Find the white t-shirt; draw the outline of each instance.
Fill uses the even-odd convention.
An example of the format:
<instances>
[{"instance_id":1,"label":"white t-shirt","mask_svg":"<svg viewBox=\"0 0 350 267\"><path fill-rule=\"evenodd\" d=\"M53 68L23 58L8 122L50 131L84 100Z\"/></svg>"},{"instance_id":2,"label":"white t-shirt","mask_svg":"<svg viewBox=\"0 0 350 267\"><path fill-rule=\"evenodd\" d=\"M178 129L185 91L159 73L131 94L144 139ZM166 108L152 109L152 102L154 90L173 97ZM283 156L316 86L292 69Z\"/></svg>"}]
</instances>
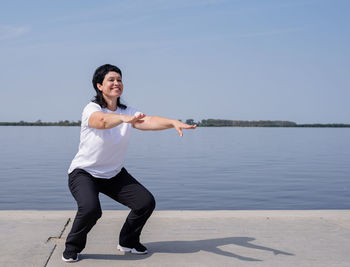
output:
<instances>
[{"instance_id":1,"label":"white t-shirt","mask_svg":"<svg viewBox=\"0 0 350 267\"><path fill-rule=\"evenodd\" d=\"M111 111L106 108L102 108L97 104L91 101L84 109L82 114L80 138L79 150L72 162L67 173L70 173L77 168L83 169L95 177L102 178L110 178L118 174L123 167L126 152L130 136L130 132L132 125L129 123L123 123L111 129L97 129L88 126L88 121L91 114L97 111L101 111L105 113L110 113L128 115L135 115L141 113L134 108L128 107L122 110L119 106L116 111Z\"/></svg>"}]
</instances>

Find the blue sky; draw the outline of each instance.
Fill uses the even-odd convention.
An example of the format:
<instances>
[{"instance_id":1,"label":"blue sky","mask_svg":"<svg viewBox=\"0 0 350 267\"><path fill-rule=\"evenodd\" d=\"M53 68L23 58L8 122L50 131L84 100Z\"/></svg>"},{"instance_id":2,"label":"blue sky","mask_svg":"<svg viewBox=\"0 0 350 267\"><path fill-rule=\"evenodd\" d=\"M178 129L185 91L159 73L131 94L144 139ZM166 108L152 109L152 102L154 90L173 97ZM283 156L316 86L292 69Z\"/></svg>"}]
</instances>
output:
<instances>
[{"instance_id":1,"label":"blue sky","mask_svg":"<svg viewBox=\"0 0 350 267\"><path fill-rule=\"evenodd\" d=\"M179 119L192 118L196 120L215 118L241 120L288 120L300 123L320 123L335 122L350 123L350 20L349 16L350 0L226 0L128 1L6 1L1 1L0 18L0 87L2 99L0 106L0 121L37 121L79 120L83 108L95 94L90 81L94 70L102 64L109 63L119 66L123 72L124 89L123 102L138 109L149 115L159 115Z\"/></svg>"}]
</instances>

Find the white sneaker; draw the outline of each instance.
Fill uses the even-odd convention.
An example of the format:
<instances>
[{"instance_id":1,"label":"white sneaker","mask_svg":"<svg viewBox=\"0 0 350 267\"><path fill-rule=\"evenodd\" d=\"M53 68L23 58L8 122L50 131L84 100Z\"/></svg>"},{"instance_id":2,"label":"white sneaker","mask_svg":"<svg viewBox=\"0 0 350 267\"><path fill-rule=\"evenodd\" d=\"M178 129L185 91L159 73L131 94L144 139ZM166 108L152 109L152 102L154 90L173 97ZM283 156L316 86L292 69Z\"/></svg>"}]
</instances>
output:
<instances>
[{"instance_id":1,"label":"white sneaker","mask_svg":"<svg viewBox=\"0 0 350 267\"><path fill-rule=\"evenodd\" d=\"M66 262L75 262L79 260L79 255L78 253L70 252L63 252L62 256L62 260Z\"/></svg>"},{"instance_id":2,"label":"white sneaker","mask_svg":"<svg viewBox=\"0 0 350 267\"><path fill-rule=\"evenodd\" d=\"M117 249L124 252L131 252L133 254L147 254L148 252L146 247L145 247L140 243L138 243L135 247L131 248L127 247L124 247L118 244Z\"/></svg>"}]
</instances>

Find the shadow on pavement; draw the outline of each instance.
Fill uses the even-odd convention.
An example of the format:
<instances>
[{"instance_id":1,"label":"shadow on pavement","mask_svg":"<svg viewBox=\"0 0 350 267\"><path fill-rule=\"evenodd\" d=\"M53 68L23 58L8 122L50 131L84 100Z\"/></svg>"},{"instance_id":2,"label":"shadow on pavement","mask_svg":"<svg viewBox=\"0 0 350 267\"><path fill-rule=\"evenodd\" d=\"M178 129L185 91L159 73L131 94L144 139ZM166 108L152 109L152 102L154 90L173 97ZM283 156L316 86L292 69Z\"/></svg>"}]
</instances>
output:
<instances>
[{"instance_id":1,"label":"shadow on pavement","mask_svg":"<svg viewBox=\"0 0 350 267\"><path fill-rule=\"evenodd\" d=\"M113 260L139 260L147 258L157 253L177 253L181 254L192 253L196 253L200 251L205 251L213 253L224 256L231 257L241 260L246 261L263 261L259 259L241 256L237 254L227 251L223 250L219 248L220 246L231 245L235 245L258 250L271 251L275 255L279 255L294 256L294 254L271 248L251 243L256 238L244 237L226 237L228 238L208 239L204 240L184 241L168 241L145 243L145 244L149 251L149 253L145 255L133 255L129 253L124 255L102 254L82 254L81 259Z\"/></svg>"}]
</instances>

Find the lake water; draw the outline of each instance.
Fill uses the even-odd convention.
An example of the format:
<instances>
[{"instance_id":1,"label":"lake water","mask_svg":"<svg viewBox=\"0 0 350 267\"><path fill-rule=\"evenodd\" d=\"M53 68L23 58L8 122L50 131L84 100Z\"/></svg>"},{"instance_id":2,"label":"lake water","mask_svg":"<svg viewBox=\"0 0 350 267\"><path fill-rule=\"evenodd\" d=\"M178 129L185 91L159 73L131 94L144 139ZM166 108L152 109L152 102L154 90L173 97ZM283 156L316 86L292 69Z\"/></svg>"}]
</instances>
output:
<instances>
[{"instance_id":1,"label":"lake water","mask_svg":"<svg viewBox=\"0 0 350 267\"><path fill-rule=\"evenodd\" d=\"M133 130L125 166L131 174L147 187L155 196L158 210L167 209L207 210L216 209L350 209L350 128L198 128L193 131L186 131L181 139L173 129L157 132L146 132ZM0 209L76 209L76 204L67 187L67 169L78 148L80 127L0 127ZM122 205L101 194L101 204L103 209L126 209Z\"/></svg>"}]
</instances>

